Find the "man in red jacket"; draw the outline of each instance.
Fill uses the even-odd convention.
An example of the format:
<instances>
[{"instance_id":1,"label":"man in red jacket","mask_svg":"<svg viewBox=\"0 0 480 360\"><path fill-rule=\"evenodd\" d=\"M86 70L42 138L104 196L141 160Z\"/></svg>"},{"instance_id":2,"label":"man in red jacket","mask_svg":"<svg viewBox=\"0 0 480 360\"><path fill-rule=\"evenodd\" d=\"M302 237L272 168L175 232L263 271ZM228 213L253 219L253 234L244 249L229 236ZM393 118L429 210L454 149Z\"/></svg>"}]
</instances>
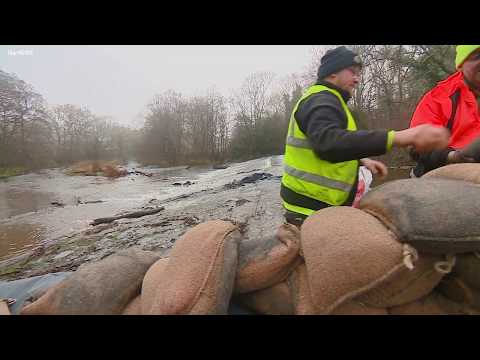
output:
<instances>
[{"instance_id":1,"label":"man in red jacket","mask_svg":"<svg viewBox=\"0 0 480 360\"><path fill-rule=\"evenodd\" d=\"M456 67L457 71L446 79L438 83L433 89L426 93L417 106L410 123L410 128L423 124L431 124L444 126L451 131L451 135L448 148L421 154L412 152L413 159L417 161L417 165L412 172L411 177L419 177L431 170L451 163L468 162L480 162L480 117L479 113L480 95L480 45L457 45L456 50Z\"/></svg>"}]
</instances>

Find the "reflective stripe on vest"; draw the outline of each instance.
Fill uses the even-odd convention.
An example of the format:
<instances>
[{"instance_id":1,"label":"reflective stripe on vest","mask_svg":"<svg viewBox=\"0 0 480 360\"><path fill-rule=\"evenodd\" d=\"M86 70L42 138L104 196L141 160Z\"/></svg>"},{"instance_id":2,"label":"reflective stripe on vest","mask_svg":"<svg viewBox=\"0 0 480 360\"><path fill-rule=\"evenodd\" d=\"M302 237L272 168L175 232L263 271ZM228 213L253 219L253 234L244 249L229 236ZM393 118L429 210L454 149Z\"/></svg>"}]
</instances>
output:
<instances>
[{"instance_id":1,"label":"reflective stripe on vest","mask_svg":"<svg viewBox=\"0 0 480 360\"><path fill-rule=\"evenodd\" d=\"M294 177L306 180L312 183L347 192L351 191L351 184L346 183L339 181L330 179L326 177L295 169L286 164L284 166L284 171L288 174Z\"/></svg>"},{"instance_id":2,"label":"reflective stripe on vest","mask_svg":"<svg viewBox=\"0 0 480 360\"><path fill-rule=\"evenodd\" d=\"M342 97L338 92L323 85L312 85L299 100L292 112L286 142L286 148L284 160L284 173L282 179L283 185L297 193L331 205L342 205L348 198L358 172L358 160L335 163L331 163L318 157L314 152L308 139L298 126L294 115L300 103L310 95L324 91L328 91L334 94L340 101L347 117L347 130L354 132L357 128L354 119ZM294 207L297 212L309 215L313 212L311 209L303 208L284 202L284 206L291 211Z\"/></svg>"}]
</instances>

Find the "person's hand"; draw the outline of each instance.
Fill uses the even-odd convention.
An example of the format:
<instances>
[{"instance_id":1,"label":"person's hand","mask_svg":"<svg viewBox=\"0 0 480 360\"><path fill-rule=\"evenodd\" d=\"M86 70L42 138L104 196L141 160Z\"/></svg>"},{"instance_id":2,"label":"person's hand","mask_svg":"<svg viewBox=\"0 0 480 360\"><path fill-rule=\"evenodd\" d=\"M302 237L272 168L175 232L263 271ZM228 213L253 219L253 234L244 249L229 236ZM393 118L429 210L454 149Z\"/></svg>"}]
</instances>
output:
<instances>
[{"instance_id":1,"label":"person's hand","mask_svg":"<svg viewBox=\"0 0 480 360\"><path fill-rule=\"evenodd\" d=\"M368 158L364 158L360 160L360 163L373 173L375 175L379 175L382 179L386 177L388 174L388 170L387 168L382 162L374 160Z\"/></svg>"},{"instance_id":2,"label":"person's hand","mask_svg":"<svg viewBox=\"0 0 480 360\"><path fill-rule=\"evenodd\" d=\"M427 124L423 124L415 127L400 131L395 132L393 144L400 147L413 146L416 152L420 153L443 149L447 147L448 145L450 133L446 128Z\"/></svg>"}]
</instances>

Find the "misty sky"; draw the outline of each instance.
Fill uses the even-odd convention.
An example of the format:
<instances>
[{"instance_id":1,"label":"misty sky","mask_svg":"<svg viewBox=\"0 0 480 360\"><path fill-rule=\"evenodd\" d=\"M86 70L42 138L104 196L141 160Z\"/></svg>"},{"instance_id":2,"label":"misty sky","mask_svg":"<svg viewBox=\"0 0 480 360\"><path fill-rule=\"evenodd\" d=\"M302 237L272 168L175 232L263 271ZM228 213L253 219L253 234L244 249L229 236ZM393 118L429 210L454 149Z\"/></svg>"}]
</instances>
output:
<instances>
[{"instance_id":1,"label":"misty sky","mask_svg":"<svg viewBox=\"0 0 480 360\"><path fill-rule=\"evenodd\" d=\"M95 115L112 116L114 120L122 124L138 124L141 113L154 95L170 89L180 92L186 96L201 94L208 88L215 86L218 91L226 96L230 96L232 90L240 87L244 79L250 74L260 71L271 71L279 77L302 72L312 60L311 45L226 45L210 46L202 45L102 46L98 45L92 46L63 45L49 46L12 46L0 45L0 69L10 73L14 73L21 79L34 86L35 90L42 94L49 105L70 104L88 107Z\"/></svg>"}]
</instances>

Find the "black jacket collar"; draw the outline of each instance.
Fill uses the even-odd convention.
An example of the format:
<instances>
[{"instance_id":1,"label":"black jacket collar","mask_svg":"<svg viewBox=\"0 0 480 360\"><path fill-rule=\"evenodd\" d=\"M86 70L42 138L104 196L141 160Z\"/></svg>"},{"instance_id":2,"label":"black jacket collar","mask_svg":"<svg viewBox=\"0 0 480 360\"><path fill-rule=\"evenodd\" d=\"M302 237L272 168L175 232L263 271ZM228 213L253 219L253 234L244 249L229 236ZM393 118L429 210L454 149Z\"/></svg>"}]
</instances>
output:
<instances>
[{"instance_id":1,"label":"black jacket collar","mask_svg":"<svg viewBox=\"0 0 480 360\"><path fill-rule=\"evenodd\" d=\"M351 96L350 93L334 85L329 82L325 81L320 81L320 80L316 82L316 85L322 85L330 88L339 92L340 96L341 95L345 102L346 103L350 100Z\"/></svg>"}]
</instances>

